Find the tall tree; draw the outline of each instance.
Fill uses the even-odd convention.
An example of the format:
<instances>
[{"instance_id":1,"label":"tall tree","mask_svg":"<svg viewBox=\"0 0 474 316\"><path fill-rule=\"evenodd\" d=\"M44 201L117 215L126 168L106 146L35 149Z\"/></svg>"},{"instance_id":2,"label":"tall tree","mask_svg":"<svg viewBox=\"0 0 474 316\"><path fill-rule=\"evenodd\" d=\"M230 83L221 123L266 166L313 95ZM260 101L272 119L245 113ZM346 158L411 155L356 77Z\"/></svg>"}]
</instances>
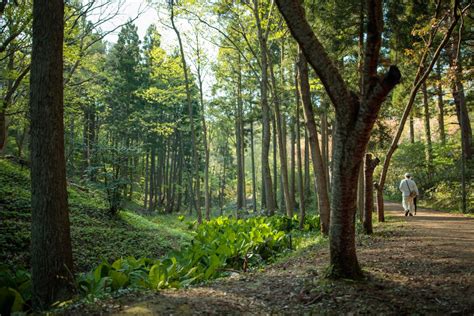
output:
<instances>
[{"instance_id":1,"label":"tall tree","mask_svg":"<svg viewBox=\"0 0 474 316\"><path fill-rule=\"evenodd\" d=\"M315 121L313 108L311 100L307 61L302 52L300 52L297 64L298 64L298 76L299 94L300 94L304 110L304 117L309 136L309 142L314 174L316 178L318 202L320 218L321 232L325 235L329 234L330 216L330 204L325 167L323 158L321 154L318 135ZM299 102L298 97L297 95L297 102Z\"/></svg>"},{"instance_id":2,"label":"tall tree","mask_svg":"<svg viewBox=\"0 0 474 316\"><path fill-rule=\"evenodd\" d=\"M170 8L170 15L171 19L172 27L177 36L181 58L185 82L186 90L186 97L188 108L188 113L190 122L191 134L192 157L193 161L193 169L194 187L192 192L194 192L193 201L194 206L197 213L199 223L202 223L202 213L200 205L200 186L199 163L199 159L197 149L197 143L194 123L193 110L193 106L191 98L191 90L185 54L180 32L179 31L175 23L175 5L174 0L171 0L169 4Z\"/></svg>"},{"instance_id":3,"label":"tall tree","mask_svg":"<svg viewBox=\"0 0 474 316\"><path fill-rule=\"evenodd\" d=\"M63 97L63 66L64 4L63 0L35 0L33 6L33 43L30 88L31 150L32 217L32 269L33 291L33 306L37 309L45 308L55 301L68 299L71 295L73 290L73 265L66 183L66 176L64 150Z\"/></svg>"},{"instance_id":4,"label":"tall tree","mask_svg":"<svg viewBox=\"0 0 474 316\"><path fill-rule=\"evenodd\" d=\"M268 29L263 28L261 16L262 9L260 5L260 0L253 0L253 12L257 28L257 33L260 51L261 78L259 83L260 87L260 98L262 117L263 134L262 137L262 149L261 158L263 187L265 192L265 203L268 210L269 214L273 215L275 211L276 206L269 161L270 143L271 134L270 127L271 116L270 113L270 107L268 103L268 66L267 51ZM278 181L275 178L274 181Z\"/></svg>"},{"instance_id":5,"label":"tall tree","mask_svg":"<svg viewBox=\"0 0 474 316\"><path fill-rule=\"evenodd\" d=\"M278 7L286 21L291 33L298 43L306 58L320 78L332 102L336 112L336 131L334 137L334 146L332 196L330 239L331 277L340 278L359 278L362 274L357 258L355 243L355 226L354 219L356 208L358 171L374 124L381 106L385 98L400 80L401 76L397 67L391 66L389 71L383 76L378 76L377 71L381 42L381 34L383 30L382 1L368 0L366 4L367 12L367 39L363 72L364 91L360 96L350 89L312 29L305 16L304 8L299 1L285 0L277 0Z\"/></svg>"}]
</instances>

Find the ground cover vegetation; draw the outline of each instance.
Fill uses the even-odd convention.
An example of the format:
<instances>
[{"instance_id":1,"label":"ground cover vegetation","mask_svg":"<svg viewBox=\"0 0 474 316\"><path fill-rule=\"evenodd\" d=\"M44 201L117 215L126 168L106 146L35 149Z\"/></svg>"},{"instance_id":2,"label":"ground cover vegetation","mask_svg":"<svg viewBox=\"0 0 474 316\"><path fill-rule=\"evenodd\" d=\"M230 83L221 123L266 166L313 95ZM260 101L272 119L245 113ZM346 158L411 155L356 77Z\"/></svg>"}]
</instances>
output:
<instances>
[{"instance_id":1,"label":"ground cover vegetation","mask_svg":"<svg viewBox=\"0 0 474 316\"><path fill-rule=\"evenodd\" d=\"M358 234L373 234L373 221L385 222L384 202L400 199L398 184L405 172L411 172L420 189L419 204L468 214L474 212L472 121L472 82L470 77L471 3L463 0L418 2L333 0L302 3L286 0L216 1L148 1L148 10L157 10L158 17L141 38L138 31L139 14L107 30L102 26L118 17L125 4L112 1L21 0L0 2L0 206L1 313L43 309L78 296L88 299L136 288L158 290L200 284L236 271L246 271L268 264L313 240L327 239L329 250L327 278L357 280L365 277L356 253ZM118 33L115 42L108 42L110 33Z\"/></svg>"}]
</instances>

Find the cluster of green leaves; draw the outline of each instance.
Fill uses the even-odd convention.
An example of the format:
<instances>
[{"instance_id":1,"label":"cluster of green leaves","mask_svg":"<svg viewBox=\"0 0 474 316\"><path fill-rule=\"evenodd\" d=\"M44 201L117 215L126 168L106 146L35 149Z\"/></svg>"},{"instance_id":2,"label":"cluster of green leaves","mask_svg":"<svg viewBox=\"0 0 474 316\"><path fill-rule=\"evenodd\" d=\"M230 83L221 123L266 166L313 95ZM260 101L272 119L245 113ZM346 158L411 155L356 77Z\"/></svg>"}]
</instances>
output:
<instances>
[{"instance_id":1,"label":"cluster of green leaves","mask_svg":"<svg viewBox=\"0 0 474 316\"><path fill-rule=\"evenodd\" d=\"M255 267L272 261L280 254L291 249L292 243L289 233L298 228L298 221L296 217L291 219L286 217L258 217L246 219L235 219L224 217L217 218L198 227L193 240L178 251L174 252L159 260L154 260L147 258L136 259L132 257L120 259L111 264L104 261L97 268L80 276L78 282L81 292L87 297L95 297L121 289L129 287L147 288L156 290L166 288L177 288L209 280L223 275L230 270L240 270ZM309 231L317 230L319 226L319 217L315 216L309 218L304 230Z\"/></svg>"},{"instance_id":2,"label":"cluster of green leaves","mask_svg":"<svg viewBox=\"0 0 474 316\"><path fill-rule=\"evenodd\" d=\"M31 276L27 271L19 269L13 272L5 265L0 265L0 315L9 315L16 312L21 312L28 308L31 302L32 294L32 289Z\"/></svg>"}]
</instances>

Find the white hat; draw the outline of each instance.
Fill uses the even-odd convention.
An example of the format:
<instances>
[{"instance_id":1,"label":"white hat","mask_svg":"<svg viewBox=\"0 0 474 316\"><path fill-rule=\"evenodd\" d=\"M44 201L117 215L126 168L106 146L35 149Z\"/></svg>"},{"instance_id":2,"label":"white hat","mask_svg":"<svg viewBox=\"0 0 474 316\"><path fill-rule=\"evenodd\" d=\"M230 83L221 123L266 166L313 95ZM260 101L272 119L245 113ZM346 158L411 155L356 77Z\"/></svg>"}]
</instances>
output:
<instances>
[{"instance_id":1,"label":"white hat","mask_svg":"<svg viewBox=\"0 0 474 316\"><path fill-rule=\"evenodd\" d=\"M405 173L405 177L407 178L411 177L411 174L409 173Z\"/></svg>"}]
</instances>

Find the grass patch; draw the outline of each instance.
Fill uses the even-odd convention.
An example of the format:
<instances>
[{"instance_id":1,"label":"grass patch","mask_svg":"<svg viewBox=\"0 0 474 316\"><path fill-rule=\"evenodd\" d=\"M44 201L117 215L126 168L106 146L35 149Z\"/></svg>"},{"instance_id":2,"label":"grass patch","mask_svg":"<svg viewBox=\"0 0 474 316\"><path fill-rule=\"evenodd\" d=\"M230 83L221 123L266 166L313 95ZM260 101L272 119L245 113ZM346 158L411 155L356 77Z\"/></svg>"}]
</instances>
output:
<instances>
[{"instance_id":1,"label":"grass patch","mask_svg":"<svg viewBox=\"0 0 474 316\"><path fill-rule=\"evenodd\" d=\"M191 236L186 224L178 220L177 215L168 215L146 216L127 211L120 212L118 216L111 216L107 210L107 206L101 192L90 190L85 191L74 185L69 185L68 190L68 195L74 263L76 271L87 271L94 267L103 260L111 262L120 258L129 256L140 257L159 258L170 251L177 249L183 244L190 240ZM28 169L4 159L0 159L0 245L0 261L5 263L12 269L30 269L31 207L30 178Z\"/></svg>"}]
</instances>

